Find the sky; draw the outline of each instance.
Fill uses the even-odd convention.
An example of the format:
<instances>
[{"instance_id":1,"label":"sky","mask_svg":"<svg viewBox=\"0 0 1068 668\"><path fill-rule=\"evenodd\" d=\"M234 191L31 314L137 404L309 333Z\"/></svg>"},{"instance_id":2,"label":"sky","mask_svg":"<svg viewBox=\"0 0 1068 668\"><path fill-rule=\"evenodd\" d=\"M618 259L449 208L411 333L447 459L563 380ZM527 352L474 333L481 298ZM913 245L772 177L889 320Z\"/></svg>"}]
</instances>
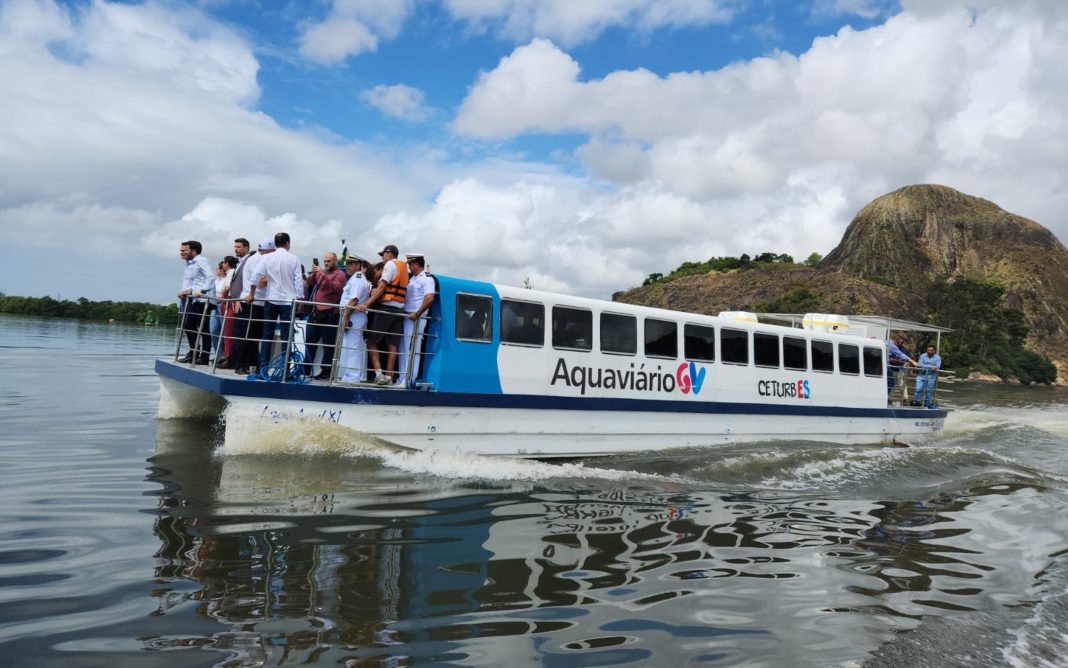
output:
<instances>
[{"instance_id":1,"label":"sky","mask_svg":"<svg viewBox=\"0 0 1068 668\"><path fill-rule=\"evenodd\" d=\"M986 199L1068 237L1068 183L1068 2L1057 0L227 0L123 2L102 0L0 0L0 291L5 294L162 302L173 300L182 274L179 243L199 239L213 264L231 252L235 236L257 241L284 229L304 262L342 248L370 257L388 243L423 254L437 273L602 298L687 261L768 251L804 257L832 250L857 211L872 199L906 185L937 182Z\"/></svg>"}]
</instances>

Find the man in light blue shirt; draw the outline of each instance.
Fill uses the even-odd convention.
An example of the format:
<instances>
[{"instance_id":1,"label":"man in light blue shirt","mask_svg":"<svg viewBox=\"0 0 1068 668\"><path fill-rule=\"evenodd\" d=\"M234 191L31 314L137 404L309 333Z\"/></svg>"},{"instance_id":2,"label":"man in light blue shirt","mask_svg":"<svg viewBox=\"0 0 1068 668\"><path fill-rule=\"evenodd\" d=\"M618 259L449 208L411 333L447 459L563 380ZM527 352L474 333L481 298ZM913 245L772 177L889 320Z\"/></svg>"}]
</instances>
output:
<instances>
[{"instance_id":1,"label":"man in light blue shirt","mask_svg":"<svg viewBox=\"0 0 1068 668\"><path fill-rule=\"evenodd\" d=\"M929 345L925 353L921 354L918 363L920 370L917 376L914 398L914 404L918 404L923 396L926 408L935 408L932 396L942 362L933 345Z\"/></svg>"},{"instance_id":2,"label":"man in light blue shirt","mask_svg":"<svg viewBox=\"0 0 1068 668\"><path fill-rule=\"evenodd\" d=\"M200 241L190 240L180 244L180 255L185 262L185 267L180 290L177 294L184 314L182 327L186 334L190 352L176 361L184 363L207 364L209 360L210 338L208 331L209 319L203 316L207 303L204 297L211 287L214 279L214 271L208 260L201 255L202 247Z\"/></svg>"}]
</instances>

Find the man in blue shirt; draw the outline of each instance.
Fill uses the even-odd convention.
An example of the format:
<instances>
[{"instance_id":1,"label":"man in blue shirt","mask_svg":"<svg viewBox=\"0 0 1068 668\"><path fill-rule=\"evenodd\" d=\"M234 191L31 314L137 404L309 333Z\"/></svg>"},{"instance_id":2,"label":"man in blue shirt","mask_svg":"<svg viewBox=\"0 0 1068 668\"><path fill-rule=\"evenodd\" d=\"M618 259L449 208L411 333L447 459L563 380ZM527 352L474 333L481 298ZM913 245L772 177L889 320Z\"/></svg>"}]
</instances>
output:
<instances>
[{"instance_id":1,"label":"man in blue shirt","mask_svg":"<svg viewBox=\"0 0 1068 668\"><path fill-rule=\"evenodd\" d=\"M903 340L900 335L895 335L886 341L888 364L887 382L888 394L892 392L896 383L896 376L901 367L911 365L915 366L916 363L902 347Z\"/></svg>"},{"instance_id":2,"label":"man in blue shirt","mask_svg":"<svg viewBox=\"0 0 1068 668\"><path fill-rule=\"evenodd\" d=\"M208 318L203 314L208 303L204 298L214 279L214 271L210 263L201 255L202 247L200 241L190 240L180 244L180 256L186 262L180 291L176 295L182 302L181 307L184 314L182 327L185 332L189 346L189 352L176 361L183 363L207 364L209 360L210 338L208 331Z\"/></svg>"},{"instance_id":3,"label":"man in blue shirt","mask_svg":"<svg viewBox=\"0 0 1068 668\"><path fill-rule=\"evenodd\" d=\"M914 398L914 404L919 404L922 395L924 398L924 405L929 408L935 408L932 397L937 378L942 362L933 345L929 345L925 353L921 354L918 364L920 368L917 377Z\"/></svg>"}]
</instances>

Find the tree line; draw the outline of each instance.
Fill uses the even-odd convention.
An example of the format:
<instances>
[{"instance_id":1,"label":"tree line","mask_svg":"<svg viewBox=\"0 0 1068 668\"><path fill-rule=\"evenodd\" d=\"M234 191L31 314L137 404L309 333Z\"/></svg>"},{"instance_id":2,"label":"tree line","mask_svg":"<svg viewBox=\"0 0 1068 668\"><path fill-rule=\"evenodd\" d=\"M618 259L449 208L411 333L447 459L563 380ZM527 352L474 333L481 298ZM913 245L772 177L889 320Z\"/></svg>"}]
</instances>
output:
<instances>
[{"instance_id":1,"label":"tree line","mask_svg":"<svg viewBox=\"0 0 1068 668\"><path fill-rule=\"evenodd\" d=\"M49 296L36 297L11 296L0 293L0 313L49 317L59 317L101 321L111 321L135 324L143 324L147 322L154 324L177 326L179 311L175 303L162 305L140 302L92 301L83 297L76 300L58 300Z\"/></svg>"},{"instance_id":2,"label":"tree line","mask_svg":"<svg viewBox=\"0 0 1068 668\"><path fill-rule=\"evenodd\" d=\"M764 252L754 256L743 254L737 257L730 256L714 257L702 262L684 262L677 268L668 274L652 273L642 282L644 287L655 283L672 281L685 276L737 270L742 271L754 269L771 264L795 264L794 258L787 254L778 254L770 252ZM806 266L814 266L822 260L822 256L817 253L813 253L802 263Z\"/></svg>"}]
</instances>

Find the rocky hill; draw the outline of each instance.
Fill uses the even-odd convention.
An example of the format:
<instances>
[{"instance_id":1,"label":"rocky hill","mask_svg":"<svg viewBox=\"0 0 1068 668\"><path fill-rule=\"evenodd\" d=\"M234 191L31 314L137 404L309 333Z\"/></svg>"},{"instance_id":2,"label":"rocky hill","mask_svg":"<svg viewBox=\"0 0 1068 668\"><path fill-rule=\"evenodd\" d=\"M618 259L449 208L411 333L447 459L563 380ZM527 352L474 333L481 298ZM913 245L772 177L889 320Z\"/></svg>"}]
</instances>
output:
<instances>
[{"instance_id":1,"label":"rocky hill","mask_svg":"<svg viewBox=\"0 0 1068 668\"><path fill-rule=\"evenodd\" d=\"M1030 330L1027 346L1051 359L1057 366L1061 382L1068 380L1068 252L1050 231L1031 220L1004 211L994 203L940 185L914 185L881 196L863 208L848 227L839 245L814 268L774 264L750 271L717 272L656 283L614 295L620 301L707 313L738 309L753 310L771 304L803 304L805 311L849 313L876 313L915 320L925 320L924 292L933 282L958 277L996 281L1005 288L1004 306L1022 312Z\"/></svg>"}]
</instances>

